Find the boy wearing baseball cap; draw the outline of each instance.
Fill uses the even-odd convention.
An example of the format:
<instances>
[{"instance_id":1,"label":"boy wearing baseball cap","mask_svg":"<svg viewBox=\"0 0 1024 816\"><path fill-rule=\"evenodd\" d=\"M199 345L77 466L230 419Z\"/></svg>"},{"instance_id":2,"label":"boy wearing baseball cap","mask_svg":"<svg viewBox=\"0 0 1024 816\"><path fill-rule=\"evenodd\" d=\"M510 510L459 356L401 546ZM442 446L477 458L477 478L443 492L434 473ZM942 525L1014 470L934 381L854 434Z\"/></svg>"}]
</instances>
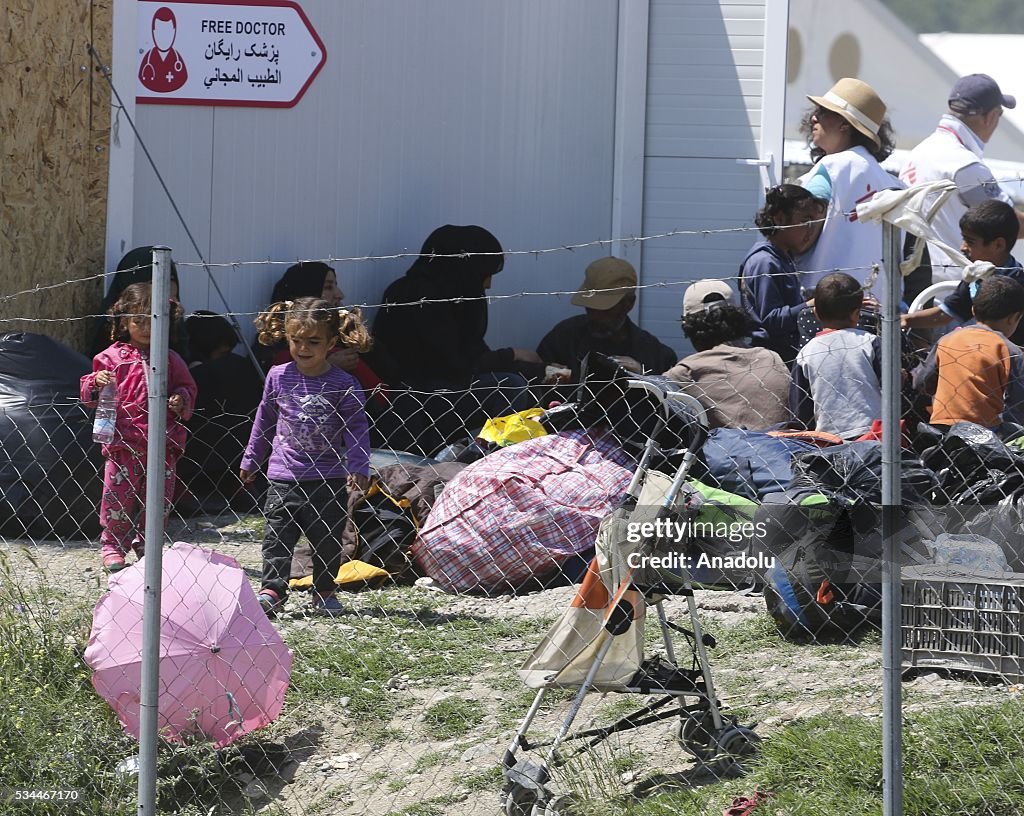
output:
<instances>
[{"instance_id":1,"label":"boy wearing baseball cap","mask_svg":"<svg viewBox=\"0 0 1024 816\"><path fill-rule=\"evenodd\" d=\"M692 283L683 295L682 331L697 350L665 372L665 376L681 384L685 392L697 398L705 408L712 428L727 427L763 430L789 421L788 399L791 380L788 368L777 353L765 348L750 345L749 337L756 324L751 314L741 306L733 289L726 281L707 279Z\"/></svg>"}]
</instances>

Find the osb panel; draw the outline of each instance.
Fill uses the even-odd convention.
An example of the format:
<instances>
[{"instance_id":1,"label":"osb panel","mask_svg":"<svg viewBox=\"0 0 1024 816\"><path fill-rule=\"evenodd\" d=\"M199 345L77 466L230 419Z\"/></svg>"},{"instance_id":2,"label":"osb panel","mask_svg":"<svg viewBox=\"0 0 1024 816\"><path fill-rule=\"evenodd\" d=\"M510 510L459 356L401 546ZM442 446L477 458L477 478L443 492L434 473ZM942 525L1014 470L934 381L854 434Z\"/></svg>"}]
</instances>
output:
<instances>
[{"instance_id":1,"label":"osb panel","mask_svg":"<svg viewBox=\"0 0 1024 816\"><path fill-rule=\"evenodd\" d=\"M112 0L3 0L0 4L0 288L0 331L24 330L45 333L85 352L92 321L70 319L98 312L103 284L97 279L12 297L16 292L97 275L103 271L110 95L109 86L95 69L86 49L90 41L109 62Z\"/></svg>"}]
</instances>

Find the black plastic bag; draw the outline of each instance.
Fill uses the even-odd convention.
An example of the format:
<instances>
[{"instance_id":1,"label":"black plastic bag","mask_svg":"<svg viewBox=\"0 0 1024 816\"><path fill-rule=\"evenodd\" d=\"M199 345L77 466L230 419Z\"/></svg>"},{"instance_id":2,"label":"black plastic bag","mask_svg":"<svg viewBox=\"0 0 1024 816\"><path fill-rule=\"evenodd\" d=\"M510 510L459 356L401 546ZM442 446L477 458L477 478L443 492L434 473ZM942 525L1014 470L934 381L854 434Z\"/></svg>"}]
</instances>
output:
<instances>
[{"instance_id":1,"label":"black plastic bag","mask_svg":"<svg viewBox=\"0 0 1024 816\"><path fill-rule=\"evenodd\" d=\"M765 571L763 592L767 610L784 637L797 640L834 640L849 637L866 625L877 626L880 622L880 586L877 575L867 575L878 562L873 554L857 553L858 545L863 543L857 529L857 505L839 497L830 498L811 489L796 489L766 496L755 517L756 538L751 546L770 558L771 564Z\"/></svg>"},{"instance_id":2,"label":"black plastic bag","mask_svg":"<svg viewBox=\"0 0 1024 816\"><path fill-rule=\"evenodd\" d=\"M1024 456L1008 446L992 431L974 423L960 422L952 426L937 444L923 452L922 461L936 472L939 480L937 491L938 501L962 504L993 504L1021 492L1024 487Z\"/></svg>"},{"instance_id":3,"label":"black plastic bag","mask_svg":"<svg viewBox=\"0 0 1024 816\"><path fill-rule=\"evenodd\" d=\"M13 535L91 537L98 533L98 508L102 485L102 461L99 445L92 442L92 417L79 400L80 377L92 371L89 359L47 336L22 332L0 334L0 528Z\"/></svg>"},{"instance_id":4,"label":"black plastic bag","mask_svg":"<svg viewBox=\"0 0 1024 816\"><path fill-rule=\"evenodd\" d=\"M853 442L800 454L794 460L795 477L791 487L813 489L854 502L863 502L870 505L881 505L882 448L880 441ZM910 452L903 450L900 468L901 486L901 501L902 505L929 504L938 486L938 479L935 473Z\"/></svg>"},{"instance_id":5,"label":"black plastic bag","mask_svg":"<svg viewBox=\"0 0 1024 816\"><path fill-rule=\"evenodd\" d=\"M612 358L592 351L582 360L580 380L575 400L580 423L584 428L608 427L625 448L640 449L653 434L662 451L676 451L684 449L699 449L706 439L707 429L698 419L697 412L705 412L696 400L686 398L674 399L670 394L683 392L680 384L662 375L644 375L628 372Z\"/></svg>"}]
</instances>

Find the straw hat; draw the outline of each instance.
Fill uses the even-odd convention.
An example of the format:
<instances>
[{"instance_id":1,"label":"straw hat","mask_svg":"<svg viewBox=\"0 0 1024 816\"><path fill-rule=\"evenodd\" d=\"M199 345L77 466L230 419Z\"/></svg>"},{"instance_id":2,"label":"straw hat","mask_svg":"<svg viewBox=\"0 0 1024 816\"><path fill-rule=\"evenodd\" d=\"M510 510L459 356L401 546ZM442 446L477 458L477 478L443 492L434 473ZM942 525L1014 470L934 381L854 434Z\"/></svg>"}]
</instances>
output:
<instances>
[{"instance_id":1,"label":"straw hat","mask_svg":"<svg viewBox=\"0 0 1024 816\"><path fill-rule=\"evenodd\" d=\"M863 81L852 78L841 78L824 96L818 97L808 95L808 99L814 103L841 116L854 128L872 140L876 147L881 147L878 132L886 113L887 107L872 87Z\"/></svg>"},{"instance_id":2,"label":"straw hat","mask_svg":"<svg viewBox=\"0 0 1024 816\"><path fill-rule=\"evenodd\" d=\"M613 308L624 298L632 293L637 284L637 276L634 267L624 259L609 256L594 261L586 268L584 281L570 300L573 305L602 311Z\"/></svg>"}]
</instances>

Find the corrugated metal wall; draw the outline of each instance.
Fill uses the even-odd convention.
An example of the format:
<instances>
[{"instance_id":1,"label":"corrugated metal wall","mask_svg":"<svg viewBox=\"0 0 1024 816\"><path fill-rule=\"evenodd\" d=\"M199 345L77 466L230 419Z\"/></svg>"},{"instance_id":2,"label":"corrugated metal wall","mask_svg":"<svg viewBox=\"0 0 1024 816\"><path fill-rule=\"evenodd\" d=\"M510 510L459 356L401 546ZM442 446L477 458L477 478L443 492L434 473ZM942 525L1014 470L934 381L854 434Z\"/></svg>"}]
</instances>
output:
<instances>
[{"instance_id":1,"label":"corrugated metal wall","mask_svg":"<svg viewBox=\"0 0 1024 816\"><path fill-rule=\"evenodd\" d=\"M655 235L677 230L721 229L751 223L760 201L761 183L758 168L737 164L736 160L759 158L764 52L765 3L710 0L651 0L645 164L644 235ZM648 241L643 248L644 283L673 282L735 276L741 261L756 236L745 233L723 235L686 235ZM678 350L688 347L679 327L683 284L641 295L641 324Z\"/></svg>"},{"instance_id":2,"label":"corrugated metal wall","mask_svg":"<svg viewBox=\"0 0 1024 816\"><path fill-rule=\"evenodd\" d=\"M145 105L136 110L141 132L207 257L213 261L377 255L416 250L429 232L442 223L478 223L492 230L508 250L536 249L610 238L618 2L614 0L444 0L307 0L301 5L327 47L327 64L298 105L291 109L221 108ZM587 263L608 250L598 249L508 258L493 293L577 288ZM575 310L566 297L499 300L491 305L491 344L534 347L544 331ZM196 260L140 150L136 153L134 243L169 243L177 260ZM217 271L233 311L252 311L265 305L282 268L259 265ZM410 261L372 261L337 265L348 303L374 303L388 282L401 275ZM223 309L200 271L183 272L182 296L187 309Z\"/></svg>"},{"instance_id":3,"label":"corrugated metal wall","mask_svg":"<svg viewBox=\"0 0 1024 816\"><path fill-rule=\"evenodd\" d=\"M85 46L92 40L101 54L110 55L111 8L109 0L69 3L64 0L5 0L0 6L0 30L2 34L3 78L0 82L0 253L1 295L102 273L106 211L107 145L109 134L109 87L93 67ZM31 331L55 337L84 351L92 322L63 319L97 312L101 298L101 282L97 280L0 301L0 331ZM28 317L56 320L42 323L10 319Z\"/></svg>"}]
</instances>

